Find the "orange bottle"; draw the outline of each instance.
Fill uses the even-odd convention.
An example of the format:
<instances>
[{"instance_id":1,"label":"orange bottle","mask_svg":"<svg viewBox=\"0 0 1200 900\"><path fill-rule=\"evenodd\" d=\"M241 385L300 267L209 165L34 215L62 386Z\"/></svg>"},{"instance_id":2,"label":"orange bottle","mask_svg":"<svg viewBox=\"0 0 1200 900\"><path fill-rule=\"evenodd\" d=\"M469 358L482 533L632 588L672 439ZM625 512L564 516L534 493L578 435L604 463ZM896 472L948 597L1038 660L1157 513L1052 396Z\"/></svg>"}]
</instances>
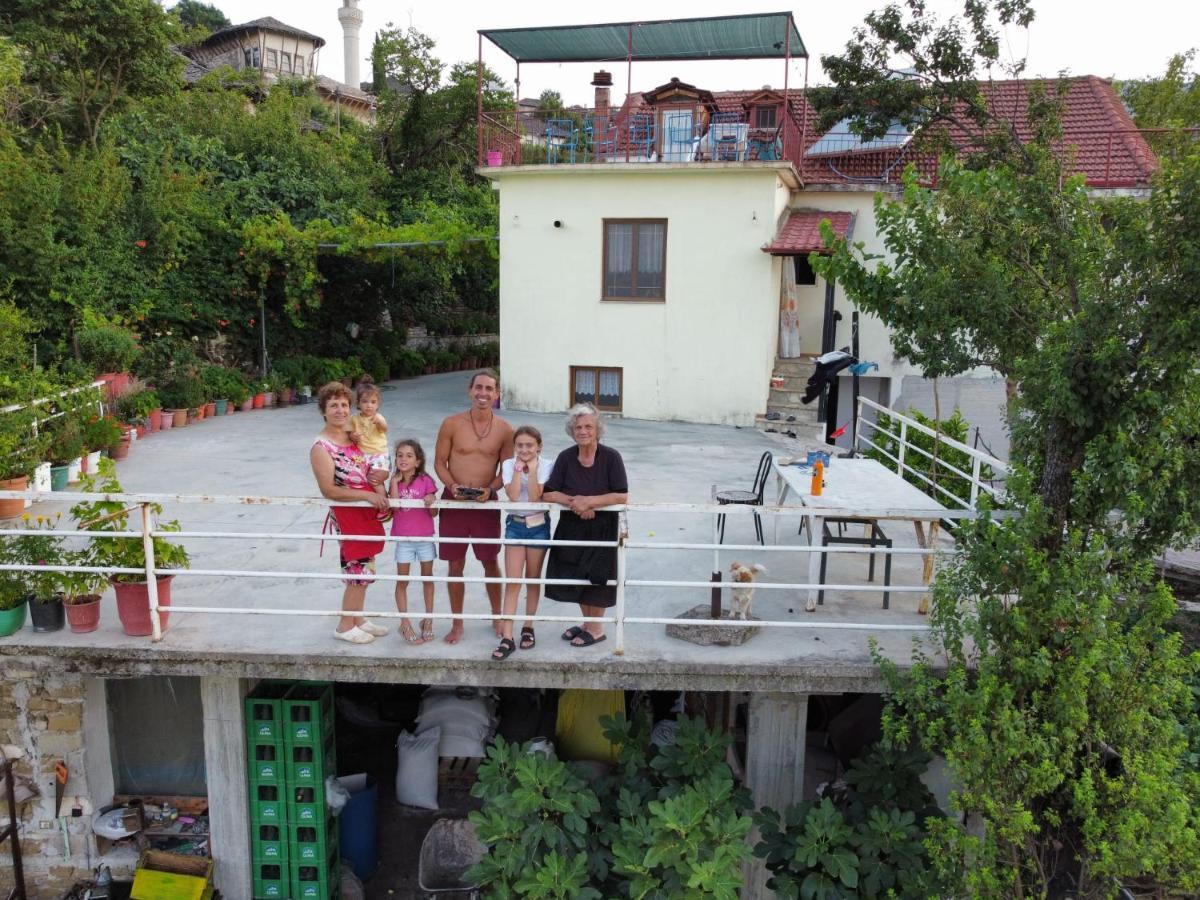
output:
<instances>
[{"instance_id":1,"label":"orange bottle","mask_svg":"<svg viewBox=\"0 0 1200 900\"><path fill-rule=\"evenodd\" d=\"M813 466L813 472L811 486L811 493L814 497L822 495L824 467L822 460L818 459Z\"/></svg>"}]
</instances>

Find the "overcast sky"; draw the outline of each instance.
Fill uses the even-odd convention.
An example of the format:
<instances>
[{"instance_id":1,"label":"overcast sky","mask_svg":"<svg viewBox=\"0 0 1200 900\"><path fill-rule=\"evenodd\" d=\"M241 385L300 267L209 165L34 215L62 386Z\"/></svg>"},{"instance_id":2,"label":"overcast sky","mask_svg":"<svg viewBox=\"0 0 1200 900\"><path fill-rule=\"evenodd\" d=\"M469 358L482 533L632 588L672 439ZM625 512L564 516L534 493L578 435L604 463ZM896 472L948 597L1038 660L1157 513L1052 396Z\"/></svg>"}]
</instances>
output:
<instances>
[{"instance_id":1,"label":"overcast sky","mask_svg":"<svg viewBox=\"0 0 1200 900\"><path fill-rule=\"evenodd\" d=\"M1027 74L1052 76L1062 72L1132 79L1162 73L1170 55L1200 43L1200 4L1192 0L1035 0L1036 20L1028 31L1012 28L1005 35L1007 56L1029 59ZM364 15L361 42L360 79L370 79L368 57L374 33L392 23L403 28L411 25L435 38L439 58L445 63L476 59L478 29L591 23L783 10L786 5L765 0L747 5L747 0L694 0L686 4L650 0L609 0L602 4L531 1L503 6L469 0L434 2L358 0ZM268 15L326 38L327 44L319 53L319 73L342 81L344 74L342 33L336 14L342 0L214 0L234 24ZM675 76L713 91L784 84L783 62L634 63L633 90L649 89ZM868 11L884 5L884 0L840 0L792 5L797 27L811 55L809 83L824 82L819 55L841 51L851 32ZM568 103L590 103L592 64L541 64L522 67L521 95L535 97L546 88L558 89ZM485 40L484 60L511 85L515 70L512 60ZM961 11L961 0L928 0L928 8L943 15ZM625 89L626 75L623 64L614 68L614 96ZM794 62L789 80L793 86L803 83L803 61Z\"/></svg>"}]
</instances>

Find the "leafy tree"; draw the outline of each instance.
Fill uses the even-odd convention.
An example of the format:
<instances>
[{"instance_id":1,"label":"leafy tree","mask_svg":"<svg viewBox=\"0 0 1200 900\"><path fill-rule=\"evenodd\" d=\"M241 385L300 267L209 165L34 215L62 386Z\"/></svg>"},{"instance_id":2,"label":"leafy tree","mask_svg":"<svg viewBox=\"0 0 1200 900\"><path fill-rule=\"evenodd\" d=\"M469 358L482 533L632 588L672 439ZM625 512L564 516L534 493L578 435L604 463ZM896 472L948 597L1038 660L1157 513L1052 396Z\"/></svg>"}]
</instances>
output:
<instances>
[{"instance_id":1,"label":"leafy tree","mask_svg":"<svg viewBox=\"0 0 1200 900\"><path fill-rule=\"evenodd\" d=\"M213 5L196 0L180 0L167 11L177 18L185 33L192 39L202 39L222 29L230 27L232 23L222 11Z\"/></svg>"},{"instance_id":2,"label":"leafy tree","mask_svg":"<svg viewBox=\"0 0 1200 900\"><path fill-rule=\"evenodd\" d=\"M1175 54L1169 61L1163 78L1128 81L1121 85L1121 92L1139 128L1171 128L1200 126L1200 79L1191 68L1195 58L1195 50L1189 50L1184 53Z\"/></svg>"},{"instance_id":3,"label":"leafy tree","mask_svg":"<svg viewBox=\"0 0 1200 900\"><path fill-rule=\"evenodd\" d=\"M932 377L955 376L978 364L999 370L1014 388L1009 413L1014 471L1005 501L1015 515L968 523L956 533L959 555L943 569L934 593L934 645L918 646L908 675L880 660L895 692L888 725L893 740L917 739L946 757L960 784L956 808L980 815L986 831L976 838L947 823L932 835L945 894L974 896L1111 895L1117 884L1193 893L1200 888L1200 777L1186 761L1185 724L1195 715L1188 681L1200 659L1181 656L1179 638L1163 630L1172 608L1171 595L1153 576L1151 557L1198 534L1200 499L1186 487L1200 478L1200 374L1200 311L1192 296L1200 275L1200 150L1195 143L1164 163L1148 200L1093 196L1057 148L1053 103L1030 97L1034 136L1022 144L1011 124L971 100L976 70L997 58L990 22L1032 18L1026 2L965 2L965 24L935 25L918 2L908 2L909 19L895 5L868 21L830 71L835 81L833 114L854 116L864 129L891 117L918 123L969 113L981 136L981 157L943 158L936 192L923 188L909 171L900 202L877 199L877 220L888 258L870 258L843 240L830 258L813 260L819 273L840 280L855 303L889 324L897 352ZM921 79L897 89L889 62L899 56Z\"/></svg>"},{"instance_id":4,"label":"leafy tree","mask_svg":"<svg viewBox=\"0 0 1200 900\"><path fill-rule=\"evenodd\" d=\"M98 144L100 130L107 117L131 99L179 90L183 59L171 48L180 36L175 24L154 0L62 0L50 4L37 0L12 0L0 16L0 28L27 50L26 77L39 86L52 118L60 118L95 148Z\"/></svg>"}]
</instances>

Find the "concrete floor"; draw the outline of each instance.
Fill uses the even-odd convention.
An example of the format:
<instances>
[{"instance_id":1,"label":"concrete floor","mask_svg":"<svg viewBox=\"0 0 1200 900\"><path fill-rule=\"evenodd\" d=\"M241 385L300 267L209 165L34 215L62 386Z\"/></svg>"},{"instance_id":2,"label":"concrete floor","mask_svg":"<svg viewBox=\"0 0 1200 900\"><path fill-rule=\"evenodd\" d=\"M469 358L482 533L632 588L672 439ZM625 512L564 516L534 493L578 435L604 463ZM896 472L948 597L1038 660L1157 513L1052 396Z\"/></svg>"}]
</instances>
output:
<instances>
[{"instance_id":1,"label":"concrete floor","mask_svg":"<svg viewBox=\"0 0 1200 900\"><path fill-rule=\"evenodd\" d=\"M661 625L627 626L625 655L614 654L614 637L594 648L576 649L557 639L562 625L542 623L537 648L498 664L488 660L496 641L487 621L468 622L462 643L409 646L393 634L362 647L333 642L333 620L325 617L173 613L163 642L127 637L121 632L110 590L106 596L100 630L91 634L21 632L0 642L0 658L8 654L66 657L80 670L263 675L420 683L463 682L498 685L803 690L871 690L879 684L868 650L871 629L767 629L741 647L703 647L667 638ZM314 496L307 451L322 422L315 404L236 414L149 436L117 468L126 491L194 494ZM794 456L797 444L747 428L610 419L604 441L622 453L629 473L631 502L707 502L712 486L747 488L763 450ZM278 578L176 577L174 605L243 606L309 611L335 610L341 595L340 582ZM336 549L327 544L322 558L314 541L249 537L187 541L193 568L336 573ZM416 437L431 454L441 418L466 407L468 373L450 373L385 384L382 409L390 424L390 438ZM753 604L758 618L810 623L927 624L916 612L918 594L892 594L891 609L882 611L879 594L829 592L820 610L807 614L798 592L759 590ZM190 531L320 533L324 512L313 507L172 503L164 511ZM631 550L629 578L707 581L713 568L712 551ZM712 520L698 513L630 512L631 539L651 542L710 541ZM629 614L671 617L709 599L707 588L633 588L627 598ZM727 549L719 560L725 570L732 559L766 564L765 581L806 581L807 554ZM546 437L545 455L552 457L568 444L563 416L504 411L511 424L536 424ZM866 560L860 556L831 556L829 582L866 582ZM902 663L909 658L915 632L876 632L882 652ZM919 558L896 557L892 584L919 585ZM751 518L730 516L725 542L754 543ZM392 584L381 583L368 591L368 610L392 610ZM482 585L468 586L466 612L483 614L488 608ZM915 546L912 526L895 521L886 527L898 546ZM799 546L798 517L781 525L782 543ZM542 613L571 616L579 608L544 600ZM449 611L444 586L438 586L438 611ZM774 500L774 478L768 482L767 502ZM439 637L449 628L445 620L435 623ZM67 506L39 503L37 512ZM472 559L466 574L482 574ZM410 608L420 592L412 586Z\"/></svg>"}]
</instances>

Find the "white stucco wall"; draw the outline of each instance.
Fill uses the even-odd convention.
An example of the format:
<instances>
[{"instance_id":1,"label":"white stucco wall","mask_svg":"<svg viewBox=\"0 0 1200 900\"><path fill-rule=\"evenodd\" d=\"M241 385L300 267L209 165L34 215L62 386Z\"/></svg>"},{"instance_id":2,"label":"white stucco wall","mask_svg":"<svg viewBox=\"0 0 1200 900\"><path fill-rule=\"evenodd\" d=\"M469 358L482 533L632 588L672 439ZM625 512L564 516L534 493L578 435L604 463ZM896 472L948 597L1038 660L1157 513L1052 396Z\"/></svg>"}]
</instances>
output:
<instances>
[{"instance_id":1,"label":"white stucco wall","mask_svg":"<svg viewBox=\"0 0 1200 900\"><path fill-rule=\"evenodd\" d=\"M623 414L628 417L748 425L765 409L777 338L780 262L760 250L775 234L776 220L789 195L778 168L770 166L674 166L661 165L539 166L487 172L499 188L501 371L507 407L548 412L567 407L572 364L623 368ZM666 302L601 301L602 220L606 218L666 218Z\"/></svg>"}]
</instances>

